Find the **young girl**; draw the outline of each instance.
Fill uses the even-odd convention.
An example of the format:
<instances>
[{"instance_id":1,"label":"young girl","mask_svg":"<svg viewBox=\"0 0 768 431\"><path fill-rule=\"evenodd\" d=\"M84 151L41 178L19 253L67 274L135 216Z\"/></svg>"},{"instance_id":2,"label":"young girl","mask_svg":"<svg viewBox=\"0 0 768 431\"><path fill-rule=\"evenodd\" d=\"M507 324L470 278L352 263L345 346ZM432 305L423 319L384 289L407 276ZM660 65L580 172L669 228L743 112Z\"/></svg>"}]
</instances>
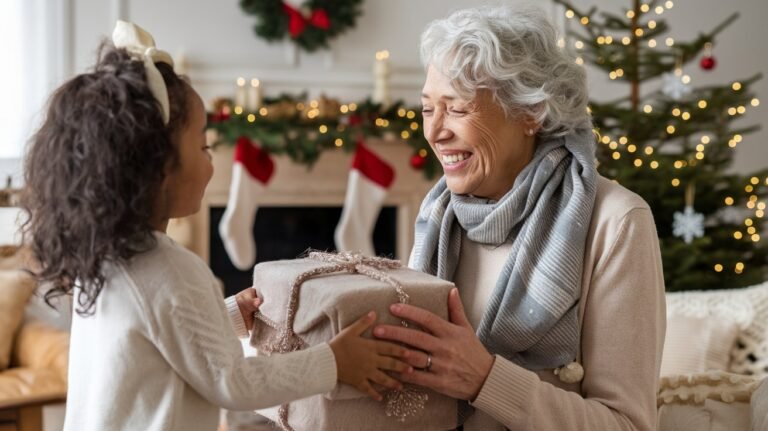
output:
<instances>
[{"instance_id":1,"label":"young girl","mask_svg":"<svg viewBox=\"0 0 768 431\"><path fill-rule=\"evenodd\" d=\"M216 430L220 407L237 411L263 408L332 390L337 380L354 386L380 400L380 396L370 385L375 382L390 389L401 386L383 371L409 372L412 368L395 358L405 355L403 347L360 337L376 318L371 312L327 343L285 355L244 358L234 328L243 329L258 305L250 288L224 302L214 277L203 261L164 235L169 218L191 215L199 210L204 190L213 173L205 137L206 114L199 95L173 71L170 55L156 49L151 36L133 24L119 22L113 35L114 46L103 46L93 72L79 75L59 88L52 96L45 121L31 142L25 169L27 192L23 202L31 217L25 228L42 269L38 277L51 286L45 299L72 293L77 303L71 334L66 430Z\"/></svg>"}]
</instances>

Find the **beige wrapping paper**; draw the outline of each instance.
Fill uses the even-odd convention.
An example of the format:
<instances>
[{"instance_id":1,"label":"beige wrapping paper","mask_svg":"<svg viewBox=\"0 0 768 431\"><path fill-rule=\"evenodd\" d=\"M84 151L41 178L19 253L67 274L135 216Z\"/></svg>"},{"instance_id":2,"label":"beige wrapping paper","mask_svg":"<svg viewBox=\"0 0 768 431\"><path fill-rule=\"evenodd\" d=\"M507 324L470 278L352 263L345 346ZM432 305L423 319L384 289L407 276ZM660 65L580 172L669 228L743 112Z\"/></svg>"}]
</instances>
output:
<instances>
[{"instance_id":1,"label":"beige wrapping paper","mask_svg":"<svg viewBox=\"0 0 768 431\"><path fill-rule=\"evenodd\" d=\"M390 314L389 307L393 303L406 302L426 309L443 318L448 318L447 297L454 284L433 276L403 267L388 269L400 264L392 261L349 254L334 255L323 253L312 253L311 258L261 263L254 268L254 286L263 302L257 314L250 343L263 355L301 349L331 340L333 336L371 310L377 312L377 323L399 325L404 323ZM454 429L457 425L457 401L424 388L406 386L406 397L416 397L425 403L408 403L407 414L402 413L402 407L396 410L401 416L392 413L393 397L402 397L403 393L390 392L383 402L378 402L348 385L340 384L332 392L292 402L287 406L287 424L282 423L283 429L304 430L417 430L421 431ZM298 277L307 278L308 274L326 270L334 266L338 271L327 274L313 274L299 286L293 326L294 338L280 331L286 329L292 286ZM258 411L263 415L280 424L280 407ZM383 273L385 281L371 277L381 277ZM393 283L402 289L401 295Z\"/></svg>"}]
</instances>

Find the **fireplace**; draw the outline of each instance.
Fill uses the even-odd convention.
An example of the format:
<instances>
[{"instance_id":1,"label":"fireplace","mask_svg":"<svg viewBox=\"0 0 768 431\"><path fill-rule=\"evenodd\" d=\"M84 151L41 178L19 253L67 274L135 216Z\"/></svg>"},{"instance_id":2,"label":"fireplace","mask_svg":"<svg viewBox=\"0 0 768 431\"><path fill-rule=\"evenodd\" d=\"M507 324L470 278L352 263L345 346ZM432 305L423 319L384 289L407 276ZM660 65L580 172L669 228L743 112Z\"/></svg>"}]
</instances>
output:
<instances>
[{"instance_id":1,"label":"fireplace","mask_svg":"<svg viewBox=\"0 0 768 431\"><path fill-rule=\"evenodd\" d=\"M270 260L295 258L308 248L331 250L335 249L333 235L339 220L345 196L352 155L342 149L325 151L311 169L297 164L283 156L274 156L275 172L271 180L256 198L258 208L253 233L256 242L258 262ZM395 171L395 179L387 193L374 233L374 244L377 254L405 261L409 256L413 241L414 222L422 200L435 182L424 178L422 172L412 168L409 163L412 150L400 140L369 140L366 146L392 165ZM186 220L190 233L187 246L210 265L215 274L224 281L228 294L251 285L251 271L238 271L231 264L218 235L218 225L227 203L231 178L233 147L221 144L213 152L214 175L206 190L200 211Z\"/></svg>"},{"instance_id":2,"label":"fireplace","mask_svg":"<svg viewBox=\"0 0 768 431\"><path fill-rule=\"evenodd\" d=\"M308 248L326 251L335 250L334 239L334 231L341 214L342 207L267 206L258 209L252 233L256 243L257 254L256 263L275 260L296 258L304 253ZM226 295L232 295L251 285L251 271L241 271L234 267L225 251L217 227L224 213L224 207L211 207L210 212L209 264L215 275L223 282ZM395 257L397 246L396 242L397 232L397 207L390 206L382 209L375 227L373 239L375 249L377 256Z\"/></svg>"}]
</instances>

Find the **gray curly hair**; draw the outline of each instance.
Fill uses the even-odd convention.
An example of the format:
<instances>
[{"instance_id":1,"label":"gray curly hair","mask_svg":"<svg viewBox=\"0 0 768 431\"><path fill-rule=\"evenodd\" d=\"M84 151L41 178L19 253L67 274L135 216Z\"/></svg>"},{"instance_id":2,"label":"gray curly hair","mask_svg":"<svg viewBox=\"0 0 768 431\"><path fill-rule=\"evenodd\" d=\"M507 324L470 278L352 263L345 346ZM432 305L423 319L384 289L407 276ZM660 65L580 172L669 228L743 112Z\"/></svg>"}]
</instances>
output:
<instances>
[{"instance_id":1,"label":"gray curly hair","mask_svg":"<svg viewBox=\"0 0 768 431\"><path fill-rule=\"evenodd\" d=\"M540 134L547 136L561 136L583 128L591 128L591 120L587 108L588 97L585 69L575 63L575 57L565 49L559 47L557 42L558 32L542 10L531 6L501 6L464 9L453 13L449 17L431 22L423 33L421 39L421 60L426 70L431 65L448 77L453 87L461 97L472 100L479 89L489 89L508 118L519 116L533 118L540 126Z\"/></svg>"}]
</instances>

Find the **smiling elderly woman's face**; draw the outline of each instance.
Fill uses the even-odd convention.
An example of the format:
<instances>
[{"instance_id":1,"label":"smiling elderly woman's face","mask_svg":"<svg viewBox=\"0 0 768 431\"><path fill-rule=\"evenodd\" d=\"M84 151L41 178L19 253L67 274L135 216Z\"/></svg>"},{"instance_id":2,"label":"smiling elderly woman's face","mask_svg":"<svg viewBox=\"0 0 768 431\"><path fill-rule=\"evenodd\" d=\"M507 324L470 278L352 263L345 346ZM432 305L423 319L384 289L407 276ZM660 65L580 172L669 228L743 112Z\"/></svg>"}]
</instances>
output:
<instances>
[{"instance_id":1,"label":"smiling elderly woman's face","mask_svg":"<svg viewBox=\"0 0 768 431\"><path fill-rule=\"evenodd\" d=\"M424 131L428 141L443 167L449 188L452 192L497 200L510 190L516 177L532 158L534 151L535 137L527 132L536 131L536 123L523 119L507 118L503 110L494 100L489 90L480 89L473 100L462 99L452 87L448 78L431 65L427 71L427 77L422 92Z\"/></svg>"}]
</instances>

